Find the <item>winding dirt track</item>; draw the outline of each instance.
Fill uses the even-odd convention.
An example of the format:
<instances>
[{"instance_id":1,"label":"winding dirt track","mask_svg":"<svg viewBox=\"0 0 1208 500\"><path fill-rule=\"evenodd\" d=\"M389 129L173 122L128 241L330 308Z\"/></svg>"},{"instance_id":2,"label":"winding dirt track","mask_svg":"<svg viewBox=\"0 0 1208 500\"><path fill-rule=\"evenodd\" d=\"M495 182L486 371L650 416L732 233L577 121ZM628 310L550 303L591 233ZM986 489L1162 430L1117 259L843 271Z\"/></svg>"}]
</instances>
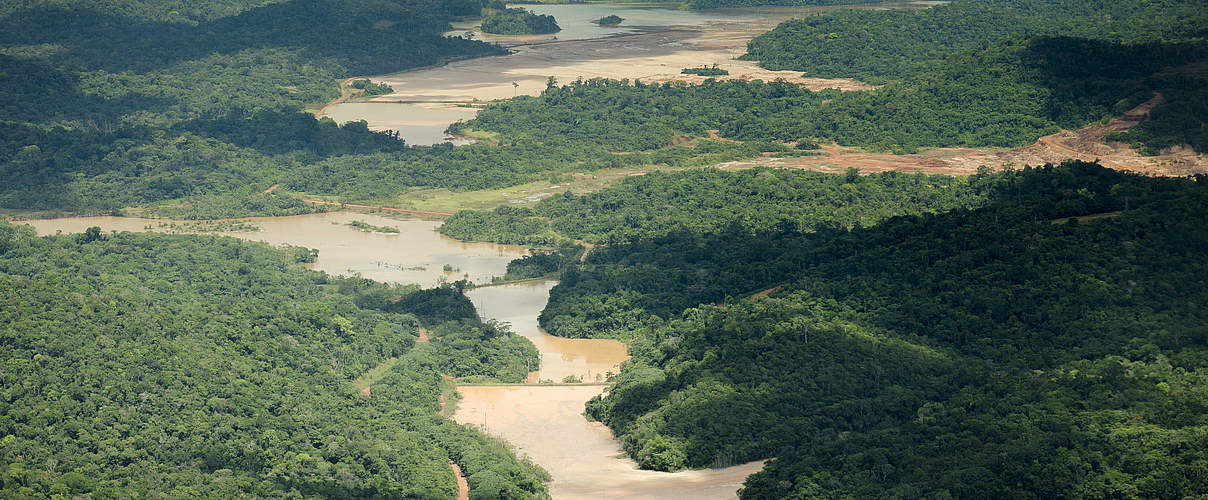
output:
<instances>
[{"instance_id":1,"label":"winding dirt track","mask_svg":"<svg viewBox=\"0 0 1208 500\"><path fill-rule=\"evenodd\" d=\"M352 96L352 92L347 86L359 77L353 77L344 80L339 83L341 93L340 97L326 104L314 113L315 118L321 118L326 112L329 107L340 103L346 100Z\"/></svg>"},{"instance_id":2,"label":"winding dirt track","mask_svg":"<svg viewBox=\"0 0 1208 500\"><path fill-rule=\"evenodd\" d=\"M458 494L458 500L469 500L469 489L468 482L465 475L457 464L450 460L450 465L457 479L457 483L459 491Z\"/></svg>"}]
</instances>

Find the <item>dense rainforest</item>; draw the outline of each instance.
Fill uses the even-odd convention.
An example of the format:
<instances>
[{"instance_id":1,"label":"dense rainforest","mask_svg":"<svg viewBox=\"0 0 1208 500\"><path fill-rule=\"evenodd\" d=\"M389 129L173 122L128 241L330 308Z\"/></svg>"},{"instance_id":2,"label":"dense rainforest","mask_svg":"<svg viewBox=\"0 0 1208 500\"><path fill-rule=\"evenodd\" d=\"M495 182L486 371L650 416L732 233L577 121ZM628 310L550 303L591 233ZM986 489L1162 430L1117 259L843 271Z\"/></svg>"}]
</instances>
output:
<instances>
[{"instance_id":1,"label":"dense rainforest","mask_svg":"<svg viewBox=\"0 0 1208 500\"><path fill-rule=\"evenodd\" d=\"M314 258L309 249L279 249L229 238L100 232L95 228L77 236L35 237L31 228L0 221L0 336L3 340L0 411L0 496L28 498L166 496L291 498L370 497L455 498L458 490L448 461L461 465L476 498L528 498L545 495L545 472L516 460L504 445L439 416L441 393L451 387L441 376L521 381L538 358L532 344L496 325L479 323L467 298L451 287L429 290L383 285L356 278L342 279L303 269L298 263ZM353 382L378 364L395 363L372 384L369 396L354 393ZM433 334L428 344L415 342L421 319Z\"/></svg>"},{"instance_id":2,"label":"dense rainforest","mask_svg":"<svg viewBox=\"0 0 1208 500\"><path fill-rule=\"evenodd\" d=\"M1202 179L1161 179L1111 171L1090 163L1071 163L998 173L985 179L994 194L982 207L892 218L871 227L802 232L787 226L758 232L735 225L713 233L689 232L595 249L581 267L565 271L541 320L553 334L627 337L633 356L606 397L589 402L588 413L608 424L641 466L662 470L725 465L774 456L763 472L748 478L742 498L841 498L888 494L906 497L1011 497L1126 496L1178 498L1205 492L1208 345L1200 303L1205 300L1208 191ZM746 298L761 289L772 289L771 296Z\"/></svg>"}]
</instances>

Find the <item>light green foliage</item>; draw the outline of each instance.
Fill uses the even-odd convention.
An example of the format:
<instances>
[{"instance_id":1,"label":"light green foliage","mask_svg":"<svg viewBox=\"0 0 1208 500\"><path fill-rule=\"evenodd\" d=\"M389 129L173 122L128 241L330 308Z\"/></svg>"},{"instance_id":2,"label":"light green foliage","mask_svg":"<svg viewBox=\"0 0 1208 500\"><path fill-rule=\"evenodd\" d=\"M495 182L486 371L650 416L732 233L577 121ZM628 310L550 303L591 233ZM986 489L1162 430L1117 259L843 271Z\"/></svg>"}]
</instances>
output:
<instances>
[{"instance_id":1,"label":"light green foliage","mask_svg":"<svg viewBox=\"0 0 1208 500\"><path fill-rule=\"evenodd\" d=\"M448 465L450 457L468 471L496 470L510 499L544 495L544 472L518 461L500 444L436 415L444 373L454 376L486 375L516 379L512 372L536 361L535 349L524 339L490 325L463 323L440 326L443 340L492 330L493 341L472 346L483 365L472 369L442 360L460 357L465 349L444 341L416 347L417 318L405 310L381 311L356 305L356 285L303 269L297 263L312 257L308 251L294 252L228 238L122 233L36 238L30 229L0 222L0 335L6 347L0 358L0 437L1 497L44 498L78 494L102 497L161 496L240 497L397 497L456 498L456 483ZM353 394L352 380L391 357L399 360L374 386L370 397Z\"/></svg>"},{"instance_id":2,"label":"light green foliage","mask_svg":"<svg viewBox=\"0 0 1208 500\"><path fill-rule=\"evenodd\" d=\"M482 30L487 33L509 35L541 34L555 33L561 30L553 16L536 14L523 8L506 8L504 9L494 10L485 17L481 24Z\"/></svg>"}]
</instances>

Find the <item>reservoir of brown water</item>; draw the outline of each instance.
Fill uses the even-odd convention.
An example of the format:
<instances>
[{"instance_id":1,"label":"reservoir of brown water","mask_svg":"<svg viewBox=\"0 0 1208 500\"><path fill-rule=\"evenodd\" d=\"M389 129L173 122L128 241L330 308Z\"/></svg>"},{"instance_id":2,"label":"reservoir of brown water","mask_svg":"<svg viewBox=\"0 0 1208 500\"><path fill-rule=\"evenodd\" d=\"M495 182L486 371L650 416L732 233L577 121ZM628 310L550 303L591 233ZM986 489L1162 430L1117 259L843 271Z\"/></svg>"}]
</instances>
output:
<instances>
[{"instance_id":1,"label":"reservoir of brown water","mask_svg":"<svg viewBox=\"0 0 1208 500\"><path fill-rule=\"evenodd\" d=\"M256 232L210 233L278 245L294 245L318 250L318 257L311 268L335 275L359 275L378 281L396 283L414 283L429 287L436 286L441 280L450 281L468 279L476 283L489 283L493 277L505 274L507 262L527 254L527 249L521 246L463 242L446 237L435 231L441 222L428 220L384 217L380 215L350 212L332 212L323 214L241 219L260 228ZM42 235L62 233L80 233L90 226L98 226L106 233L113 231L168 231L159 225L171 221L125 217L72 217L67 218L26 221ZM367 232L348 226L352 221L361 221L374 226L387 226L399 229L398 233Z\"/></svg>"}]
</instances>

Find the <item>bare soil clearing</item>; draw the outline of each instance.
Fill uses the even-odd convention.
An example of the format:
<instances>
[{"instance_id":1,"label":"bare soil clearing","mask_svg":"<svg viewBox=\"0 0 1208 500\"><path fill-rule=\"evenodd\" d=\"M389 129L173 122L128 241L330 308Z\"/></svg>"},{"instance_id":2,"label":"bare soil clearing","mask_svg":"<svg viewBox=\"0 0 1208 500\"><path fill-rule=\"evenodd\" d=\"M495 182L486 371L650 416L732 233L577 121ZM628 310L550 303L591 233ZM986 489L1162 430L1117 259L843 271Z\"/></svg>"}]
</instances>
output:
<instances>
[{"instance_id":1,"label":"bare soil clearing","mask_svg":"<svg viewBox=\"0 0 1208 500\"><path fill-rule=\"evenodd\" d=\"M1114 131L1124 131L1146 119L1150 110L1165 101L1159 93L1151 99L1105 124L1095 124L1076 130L1066 130L1041 138L1031 145L1009 150L962 148L935 148L915 154L901 155L874 153L836 145L825 145L819 151L824 155L786 158L765 158L722 164L719 168L738 169L760 166L806 169L838 174L849 168L856 168L864 172L900 171L964 175L976 174L979 166L992 167L1055 164L1068 159L1097 160L1105 167L1161 176L1183 176L1208 172L1208 157L1184 147L1173 148L1157 156L1143 156L1123 142L1104 142L1105 134Z\"/></svg>"}]
</instances>

